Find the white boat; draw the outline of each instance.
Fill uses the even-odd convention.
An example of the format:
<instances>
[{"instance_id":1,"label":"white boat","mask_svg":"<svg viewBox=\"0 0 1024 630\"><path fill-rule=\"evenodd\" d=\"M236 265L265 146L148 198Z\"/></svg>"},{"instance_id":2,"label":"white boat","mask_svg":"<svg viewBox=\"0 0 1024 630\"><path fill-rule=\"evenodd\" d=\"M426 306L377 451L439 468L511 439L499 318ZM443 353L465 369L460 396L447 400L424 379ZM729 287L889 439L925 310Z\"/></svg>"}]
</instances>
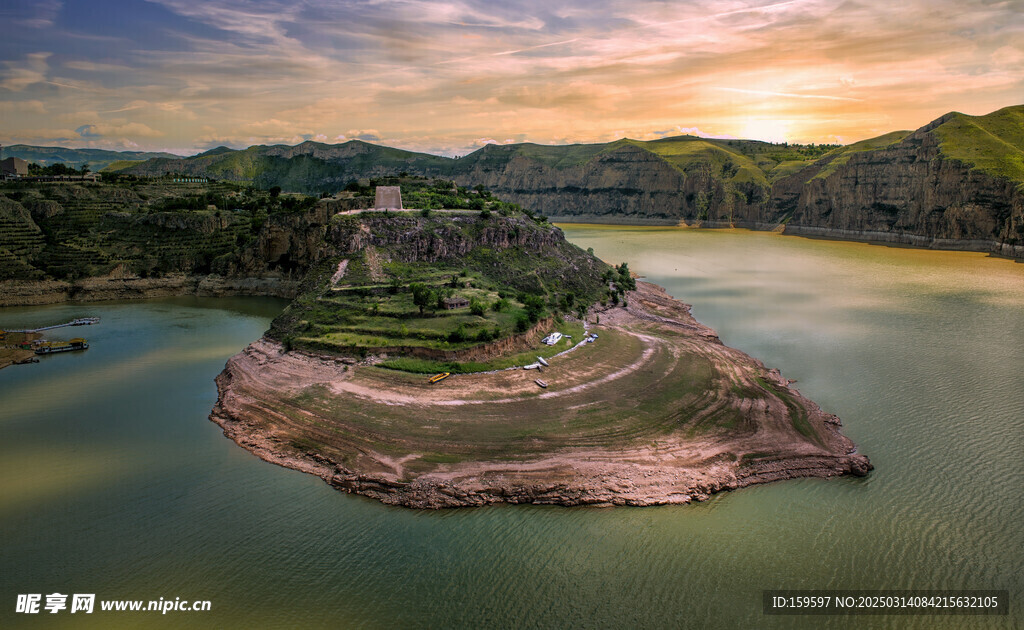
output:
<instances>
[{"instance_id":1,"label":"white boat","mask_svg":"<svg viewBox=\"0 0 1024 630\"><path fill-rule=\"evenodd\" d=\"M535 363L523 366L524 371L525 370L540 369L541 367L540 363Z\"/></svg>"},{"instance_id":2,"label":"white boat","mask_svg":"<svg viewBox=\"0 0 1024 630\"><path fill-rule=\"evenodd\" d=\"M535 383L542 388L547 388L548 384L544 381L540 379L535 379Z\"/></svg>"},{"instance_id":3,"label":"white boat","mask_svg":"<svg viewBox=\"0 0 1024 630\"><path fill-rule=\"evenodd\" d=\"M538 356L537 358L537 362L546 367L548 367L549 363L542 357Z\"/></svg>"}]
</instances>

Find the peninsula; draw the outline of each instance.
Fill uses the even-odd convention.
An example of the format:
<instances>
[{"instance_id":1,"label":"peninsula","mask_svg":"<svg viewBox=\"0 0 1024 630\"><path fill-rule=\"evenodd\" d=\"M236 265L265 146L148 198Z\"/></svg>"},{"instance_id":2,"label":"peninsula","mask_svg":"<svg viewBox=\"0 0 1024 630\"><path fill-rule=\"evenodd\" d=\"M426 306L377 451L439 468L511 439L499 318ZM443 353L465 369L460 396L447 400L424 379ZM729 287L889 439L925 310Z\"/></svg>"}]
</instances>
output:
<instances>
[{"instance_id":1,"label":"peninsula","mask_svg":"<svg viewBox=\"0 0 1024 630\"><path fill-rule=\"evenodd\" d=\"M267 461L317 475L337 489L416 509L471 506L498 503L649 505L700 501L719 491L787 478L866 474L872 466L839 431L840 421L791 388L778 372L727 345L659 287L634 280L625 265L612 268L565 241L557 227L521 214L364 212L336 217L328 234L330 254L304 279L304 289L262 338L231 359L217 381L219 397L211 417L233 441ZM551 347L539 341L555 330L566 335ZM430 374L446 372L452 376L431 384ZM525 364L537 364L544 373L521 369Z\"/></svg>"}]
</instances>

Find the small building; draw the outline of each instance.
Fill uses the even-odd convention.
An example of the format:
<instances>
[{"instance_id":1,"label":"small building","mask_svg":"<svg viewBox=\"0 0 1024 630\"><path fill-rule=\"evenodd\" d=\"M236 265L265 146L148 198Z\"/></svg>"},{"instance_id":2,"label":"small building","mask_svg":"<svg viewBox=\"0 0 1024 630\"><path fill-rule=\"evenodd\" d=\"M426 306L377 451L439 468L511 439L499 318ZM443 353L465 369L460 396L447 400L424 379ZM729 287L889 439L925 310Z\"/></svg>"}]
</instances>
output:
<instances>
[{"instance_id":1,"label":"small building","mask_svg":"<svg viewBox=\"0 0 1024 630\"><path fill-rule=\"evenodd\" d=\"M0 172L5 179L27 177L28 175L28 162L23 159L15 157L10 157L0 161Z\"/></svg>"},{"instance_id":2,"label":"small building","mask_svg":"<svg viewBox=\"0 0 1024 630\"><path fill-rule=\"evenodd\" d=\"M401 194L401 188L398 186L378 186L375 190L375 198L374 209L403 209Z\"/></svg>"},{"instance_id":3,"label":"small building","mask_svg":"<svg viewBox=\"0 0 1024 630\"><path fill-rule=\"evenodd\" d=\"M450 310L460 308L464 308L469 306L469 300L463 297L457 296L444 298L443 303L446 309Z\"/></svg>"}]
</instances>

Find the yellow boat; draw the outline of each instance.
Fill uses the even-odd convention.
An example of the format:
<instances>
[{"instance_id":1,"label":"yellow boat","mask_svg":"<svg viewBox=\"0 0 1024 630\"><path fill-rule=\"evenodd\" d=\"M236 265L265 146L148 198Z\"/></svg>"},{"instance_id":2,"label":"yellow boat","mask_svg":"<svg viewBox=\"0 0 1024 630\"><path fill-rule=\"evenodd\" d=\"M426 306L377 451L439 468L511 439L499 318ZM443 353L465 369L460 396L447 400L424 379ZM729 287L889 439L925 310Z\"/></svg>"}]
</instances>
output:
<instances>
[{"instance_id":1,"label":"yellow boat","mask_svg":"<svg viewBox=\"0 0 1024 630\"><path fill-rule=\"evenodd\" d=\"M450 376L451 373L445 372L433 376L427 381L432 384L433 384L441 381Z\"/></svg>"},{"instance_id":2,"label":"yellow boat","mask_svg":"<svg viewBox=\"0 0 1024 630\"><path fill-rule=\"evenodd\" d=\"M65 342L41 342L35 349L35 354L48 354L71 351L82 350L87 350L89 346L88 342L82 338L75 338Z\"/></svg>"}]
</instances>

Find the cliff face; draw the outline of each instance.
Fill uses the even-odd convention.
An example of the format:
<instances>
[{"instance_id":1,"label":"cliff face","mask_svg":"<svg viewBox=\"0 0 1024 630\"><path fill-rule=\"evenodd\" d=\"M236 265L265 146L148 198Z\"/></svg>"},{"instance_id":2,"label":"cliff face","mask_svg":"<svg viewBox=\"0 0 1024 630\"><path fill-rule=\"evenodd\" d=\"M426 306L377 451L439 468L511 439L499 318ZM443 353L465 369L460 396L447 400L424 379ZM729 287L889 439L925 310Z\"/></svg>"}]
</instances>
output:
<instances>
[{"instance_id":1,"label":"cliff face","mask_svg":"<svg viewBox=\"0 0 1024 630\"><path fill-rule=\"evenodd\" d=\"M492 165L492 160L478 159L467 172L458 174L455 180L464 185L477 181L501 197L550 216L584 216L596 219L677 222L692 212L686 200L687 193L694 193L694 183L653 154L633 146L624 146L613 151L600 155L581 165L560 169L523 156L514 156L503 163ZM500 152L501 148L496 147L490 151Z\"/></svg>"},{"instance_id":2,"label":"cliff face","mask_svg":"<svg viewBox=\"0 0 1024 630\"><path fill-rule=\"evenodd\" d=\"M989 174L943 154L936 129L949 119L943 117L891 146L876 150L851 153L845 163L830 168L830 160L826 159L774 184L772 202L781 217L792 215L785 229L789 233L826 235L956 249L984 250L1019 257L1024 255L1024 192L1016 182Z\"/></svg>"},{"instance_id":3,"label":"cliff face","mask_svg":"<svg viewBox=\"0 0 1024 630\"><path fill-rule=\"evenodd\" d=\"M515 154L516 146L490 147L461 160L452 177L461 185L482 184L499 196L560 220L578 220L594 222L640 224L673 224L705 221L762 220L769 195L767 181L736 181L729 162L723 165L701 156L686 160L671 161L639 144L618 142L581 164L557 167L523 155ZM742 154L732 154L731 158L741 163L747 161Z\"/></svg>"},{"instance_id":4,"label":"cliff face","mask_svg":"<svg viewBox=\"0 0 1024 630\"><path fill-rule=\"evenodd\" d=\"M426 220L408 213L377 217L368 212L359 218L349 217L349 221L336 221L330 228L327 241L339 255L358 253L369 247L387 249L391 258L404 262L428 262L465 257L476 249L503 250L519 248L535 253L557 251L568 246L559 228L539 229L530 220L519 218L497 218L484 222L479 221L475 215L456 215L443 219Z\"/></svg>"}]
</instances>

